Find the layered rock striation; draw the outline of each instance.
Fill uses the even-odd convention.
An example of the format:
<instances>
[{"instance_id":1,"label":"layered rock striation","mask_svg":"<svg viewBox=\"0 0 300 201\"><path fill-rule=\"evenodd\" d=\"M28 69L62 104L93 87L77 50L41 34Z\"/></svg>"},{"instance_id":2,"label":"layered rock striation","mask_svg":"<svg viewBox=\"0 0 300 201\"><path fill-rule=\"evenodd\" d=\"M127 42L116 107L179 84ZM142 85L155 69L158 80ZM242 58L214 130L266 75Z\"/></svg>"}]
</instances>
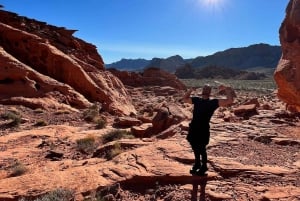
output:
<instances>
[{"instance_id":1,"label":"layered rock striation","mask_svg":"<svg viewBox=\"0 0 300 201\"><path fill-rule=\"evenodd\" d=\"M58 27L24 17L18 16L17 14L0 10L0 61L1 65L0 70L0 103L11 104L17 103L33 107L52 108L62 107L81 108L86 108L94 102L100 102L104 110L114 113L128 114L136 112L129 96L122 82L108 71L105 70L104 63L95 46L73 36L74 30L68 30L63 27Z\"/></svg>"},{"instance_id":2,"label":"layered rock striation","mask_svg":"<svg viewBox=\"0 0 300 201\"><path fill-rule=\"evenodd\" d=\"M286 15L284 20L280 28L280 40L282 48L282 56L280 60L274 75L276 82L278 86L278 97L285 102L290 106L294 107L299 113L300 109L300 63L300 0L290 0L290 1L286 9Z\"/></svg>"}]
</instances>

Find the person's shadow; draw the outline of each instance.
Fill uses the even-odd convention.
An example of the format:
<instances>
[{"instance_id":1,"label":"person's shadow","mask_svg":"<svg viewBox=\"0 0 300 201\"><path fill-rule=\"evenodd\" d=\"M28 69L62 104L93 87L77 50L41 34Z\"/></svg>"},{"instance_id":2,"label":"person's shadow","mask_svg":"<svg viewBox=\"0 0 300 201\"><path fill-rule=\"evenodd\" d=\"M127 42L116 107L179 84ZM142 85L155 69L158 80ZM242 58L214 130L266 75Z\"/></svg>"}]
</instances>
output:
<instances>
[{"instance_id":1,"label":"person's shadow","mask_svg":"<svg viewBox=\"0 0 300 201\"><path fill-rule=\"evenodd\" d=\"M203 176L199 178L194 179L192 185L193 185L193 189L191 193L191 201L198 201L197 199L198 195L198 189L200 185L200 192L199 201L206 201L205 200L205 190L207 182L207 176Z\"/></svg>"}]
</instances>

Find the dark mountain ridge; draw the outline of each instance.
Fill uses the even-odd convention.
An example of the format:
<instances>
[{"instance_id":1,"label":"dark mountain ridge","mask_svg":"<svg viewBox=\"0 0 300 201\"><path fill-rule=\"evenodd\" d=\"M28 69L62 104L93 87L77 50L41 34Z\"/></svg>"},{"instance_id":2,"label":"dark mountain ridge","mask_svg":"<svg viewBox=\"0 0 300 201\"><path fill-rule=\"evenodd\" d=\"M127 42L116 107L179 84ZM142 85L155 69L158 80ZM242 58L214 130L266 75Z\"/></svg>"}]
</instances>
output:
<instances>
[{"instance_id":1,"label":"dark mountain ridge","mask_svg":"<svg viewBox=\"0 0 300 201\"><path fill-rule=\"evenodd\" d=\"M216 53L205 57L197 57L191 61L191 67L204 67L210 65L214 65L228 67L235 69L245 69L257 67L275 68L276 67L281 56L281 46L273 46L266 44L254 44L256 45L251 45L247 47L237 48L232 48L222 51Z\"/></svg>"},{"instance_id":2,"label":"dark mountain ridge","mask_svg":"<svg viewBox=\"0 0 300 201\"><path fill-rule=\"evenodd\" d=\"M106 67L109 68L115 68L120 70L137 71L144 69L147 65L148 66L151 60L141 59L121 59L121 60L110 64L106 64Z\"/></svg>"},{"instance_id":3,"label":"dark mountain ridge","mask_svg":"<svg viewBox=\"0 0 300 201\"><path fill-rule=\"evenodd\" d=\"M248 46L249 47L231 48L223 51L217 52L211 55L205 56L201 56L191 59L184 59L178 55L166 58L153 58L152 60L138 59L123 59L117 62L110 64L106 64L106 68L116 68L116 69L133 71L142 70L148 67L157 67L172 73L176 71L180 67L184 66L186 64L190 65L194 68L199 68L208 66L213 65L231 68L241 70L249 69L258 67L269 68L274 68L276 67L281 56L281 46L274 46L267 44L260 43Z\"/></svg>"}]
</instances>

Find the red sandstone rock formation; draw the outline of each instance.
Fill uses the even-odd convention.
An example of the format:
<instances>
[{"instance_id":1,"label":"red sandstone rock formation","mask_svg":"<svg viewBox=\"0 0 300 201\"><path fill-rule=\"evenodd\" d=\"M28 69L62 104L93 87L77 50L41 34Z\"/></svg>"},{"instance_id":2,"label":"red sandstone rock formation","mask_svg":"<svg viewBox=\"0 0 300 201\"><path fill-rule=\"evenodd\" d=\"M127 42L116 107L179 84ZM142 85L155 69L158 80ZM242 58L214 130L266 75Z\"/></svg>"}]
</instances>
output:
<instances>
[{"instance_id":1,"label":"red sandstone rock formation","mask_svg":"<svg viewBox=\"0 0 300 201\"><path fill-rule=\"evenodd\" d=\"M289 105L295 106L299 112L300 110L300 55L300 45L299 41L300 35L300 0L291 0L288 5L286 11L286 16L281 26L280 31L280 40L282 48L282 56L280 61L275 72L274 76L278 86L278 97Z\"/></svg>"},{"instance_id":2,"label":"red sandstone rock formation","mask_svg":"<svg viewBox=\"0 0 300 201\"><path fill-rule=\"evenodd\" d=\"M126 114L135 113L135 108L134 108L123 84L120 80L104 69L104 63L95 46L72 36L75 31L49 25L45 23L19 16L15 14L0 10L0 45L1 49L0 88L0 102L5 103L16 103L15 98L19 104L31 105L29 98L43 98L49 96L49 93L57 95L55 97L51 96L55 103L64 103L73 107L80 108L88 106L92 102L98 102L102 103L103 109L107 111ZM34 107L42 107L47 108L42 104L38 104ZM24 103L24 97L27 101L27 104Z\"/></svg>"},{"instance_id":3,"label":"red sandstone rock formation","mask_svg":"<svg viewBox=\"0 0 300 201\"><path fill-rule=\"evenodd\" d=\"M116 69L109 69L109 71L113 73L116 76L126 85L134 87L147 86L170 86L176 89L186 89L186 86L174 75L162 70L158 68L147 68L149 69L145 69L143 73L130 72L124 71L120 71Z\"/></svg>"}]
</instances>

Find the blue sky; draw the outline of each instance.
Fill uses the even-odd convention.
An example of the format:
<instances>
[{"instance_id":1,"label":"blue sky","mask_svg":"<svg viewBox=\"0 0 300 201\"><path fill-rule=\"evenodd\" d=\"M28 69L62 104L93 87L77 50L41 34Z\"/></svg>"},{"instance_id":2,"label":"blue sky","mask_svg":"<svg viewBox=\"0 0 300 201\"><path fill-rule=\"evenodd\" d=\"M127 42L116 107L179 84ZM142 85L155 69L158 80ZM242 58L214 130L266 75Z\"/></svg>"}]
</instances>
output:
<instances>
[{"instance_id":1,"label":"blue sky","mask_svg":"<svg viewBox=\"0 0 300 201\"><path fill-rule=\"evenodd\" d=\"M178 54L185 58L193 58L197 56L204 56L233 47L243 47L258 43L267 43L273 45L279 45L279 27L285 16L285 10L289 0L84 0L0 0L0 5L4 5L4 10L15 12L23 16L46 22L49 24L79 30L73 35L95 45L106 63L117 61L123 58L130 59L135 59L139 58L152 59L153 57L164 58Z\"/></svg>"}]
</instances>

